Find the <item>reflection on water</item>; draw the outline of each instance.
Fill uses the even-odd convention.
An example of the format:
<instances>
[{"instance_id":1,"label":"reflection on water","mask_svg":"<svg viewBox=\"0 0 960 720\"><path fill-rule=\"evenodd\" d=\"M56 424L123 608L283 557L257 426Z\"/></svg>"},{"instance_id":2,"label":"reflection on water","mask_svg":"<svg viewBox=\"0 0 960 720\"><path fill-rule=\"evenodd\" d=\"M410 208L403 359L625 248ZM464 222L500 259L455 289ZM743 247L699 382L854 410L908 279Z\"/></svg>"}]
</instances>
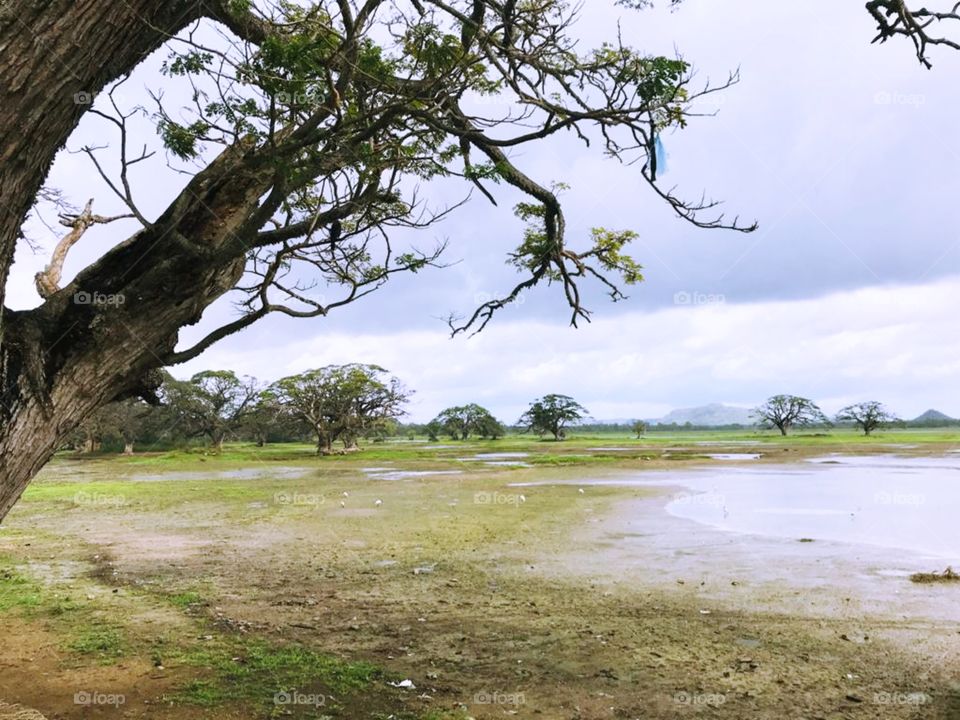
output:
<instances>
[{"instance_id":1,"label":"reflection on water","mask_svg":"<svg viewBox=\"0 0 960 720\"><path fill-rule=\"evenodd\" d=\"M462 474L462 471L456 470L425 470L421 471L399 471L371 472L367 473L371 479L384 480L398 480L434 476L457 475Z\"/></svg>"},{"instance_id":2,"label":"reflection on water","mask_svg":"<svg viewBox=\"0 0 960 720\"><path fill-rule=\"evenodd\" d=\"M559 484L630 486L682 486L685 490L674 494L666 507L670 514L729 531L795 539L805 538L855 543L914 551L960 565L960 534L957 530L960 507L960 457L952 455L934 457L874 456L846 456L837 454L814 459L802 465L715 467L678 471L646 472L551 482L516 483L512 486Z\"/></svg>"},{"instance_id":3,"label":"reflection on water","mask_svg":"<svg viewBox=\"0 0 960 720\"><path fill-rule=\"evenodd\" d=\"M960 503L960 458L950 457L844 456L836 455L812 460L804 472L779 467L725 469L716 471L671 474L671 479L695 491L675 498L666 506L669 513L730 531L794 538L805 537L907 549L955 561L960 559L960 534L956 530L956 516Z\"/></svg>"},{"instance_id":4,"label":"reflection on water","mask_svg":"<svg viewBox=\"0 0 960 720\"><path fill-rule=\"evenodd\" d=\"M521 458L529 457L530 453L526 452L489 452L485 453L478 453L474 455L475 458L482 459L498 459Z\"/></svg>"},{"instance_id":5,"label":"reflection on water","mask_svg":"<svg viewBox=\"0 0 960 720\"><path fill-rule=\"evenodd\" d=\"M266 476L273 478L299 478L309 473L309 468L265 465L260 467L215 471L176 471L148 474L135 474L130 476L130 480L148 482L182 480L186 481L195 480L223 480L236 479L240 480L260 478Z\"/></svg>"},{"instance_id":6,"label":"reflection on water","mask_svg":"<svg viewBox=\"0 0 960 720\"><path fill-rule=\"evenodd\" d=\"M711 453L706 456L715 460L754 460L762 457L761 453Z\"/></svg>"}]
</instances>

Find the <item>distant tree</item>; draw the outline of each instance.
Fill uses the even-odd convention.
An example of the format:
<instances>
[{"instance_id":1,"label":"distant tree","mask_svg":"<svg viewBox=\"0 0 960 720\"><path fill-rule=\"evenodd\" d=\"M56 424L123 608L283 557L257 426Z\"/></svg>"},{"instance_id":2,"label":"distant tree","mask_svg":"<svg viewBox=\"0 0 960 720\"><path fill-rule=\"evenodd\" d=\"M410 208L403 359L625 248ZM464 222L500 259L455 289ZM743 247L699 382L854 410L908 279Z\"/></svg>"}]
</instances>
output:
<instances>
[{"instance_id":1,"label":"distant tree","mask_svg":"<svg viewBox=\"0 0 960 720\"><path fill-rule=\"evenodd\" d=\"M284 440L298 439L304 435L306 430L304 425L288 408L281 404L273 388L267 388L259 392L249 412L245 415L241 424L240 432L247 438L254 441L258 447L262 447L272 439L280 438Z\"/></svg>"},{"instance_id":2,"label":"distant tree","mask_svg":"<svg viewBox=\"0 0 960 720\"><path fill-rule=\"evenodd\" d=\"M115 431L115 427L111 420L112 405L107 405L100 408L89 416L78 426L69 443L73 448L83 453L91 453L100 451L105 438Z\"/></svg>"},{"instance_id":3,"label":"distant tree","mask_svg":"<svg viewBox=\"0 0 960 720\"><path fill-rule=\"evenodd\" d=\"M122 444L124 453L131 454L144 426L146 417L155 409L140 399L131 398L105 405L89 416L78 426L70 443L73 447L85 453L98 452L103 448L104 443Z\"/></svg>"},{"instance_id":4,"label":"distant tree","mask_svg":"<svg viewBox=\"0 0 960 720\"><path fill-rule=\"evenodd\" d=\"M847 406L840 410L836 417L837 422L852 422L864 432L865 436L869 436L875 430L881 427L898 421L897 417L886 409L882 403L875 401L868 401Z\"/></svg>"},{"instance_id":5,"label":"distant tree","mask_svg":"<svg viewBox=\"0 0 960 720\"><path fill-rule=\"evenodd\" d=\"M641 420L637 420L632 424L631 429L633 433L635 433L637 439L639 439L646 433L647 429L647 424Z\"/></svg>"},{"instance_id":6,"label":"distant tree","mask_svg":"<svg viewBox=\"0 0 960 720\"><path fill-rule=\"evenodd\" d=\"M411 393L405 389L397 378L388 376L386 370L376 365L349 364L341 366L328 366L281 379L271 386L280 403L308 424L317 438L317 453L331 454L334 441L342 441L345 449L356 449L358 437L374 434L386 424L403 414L402 406L407 402Z\"/></svg>"},{"instance_id":7,"label":"distant tree","mask_svg":"<svg viewBox=\"0 0 960 720\"><path fill-rule=\"evenodd\" d=\"M143 430L148 423L149 416L155 411L154 407L137 398L131 398L113 403L106 407L113 408L113 418L119 438L123 441L123 454L133 454L136 443L141 439Z\"/></svg>"},{"instance_id":8,"label":"distant tree","mask_svg":"<svg viewBox=\"0 0 960 720\"><path fill-rule=\"evenodd\" d=\"M753 410L753 414L761 426L769 428L776 427L784 437L793 427L803 427L820 424L829 424L829 420L816 404L811 400L801 397L789 395L777 395L770 398L762 405Z\"/></svg>"},{"instance_id":9,"label":"distant tree","mask_svg":"<svg viewBox=\"0 0 960 720\"><path fill-rule=\"evenodd\" d=\"M211 446L219 450L227 436L240 428L245 419L254 409L260 390L256 379L249 377L240 378L231 370L212 370L198 373L185 382L169 378L164 384L162 390L164 399L171 409L179 427L186 435L195 437L204 436L209 439Z\"/></svg>"},{"instance_id":10,"label":"distant tree","mask_svg":"<svg viewBox=\"0 0 960 720\"><path fill-rule=\"evenodd\" d=\"M429 441L433 442L437 442L443 430L441 423L436 420L432 420L424 426L424 430L427 435Z\"/></svg>"},{"instance_id":11,"label":"distant tree","mask_svg":"<svg viewBox=\"0 0 960 720\"><path fill-rule=\"evenodd\" d=\"M525 431L532 431L541 436L548 433L552 434L555 440L560 441L566 437L566 426L587 416L589 412L571 397L557 394L549 394L532 403L529 408L519 419L518 424L524 427Z\"/></svg>"},{"instance_id":12,"label":"distant tree","mask_svg":"<svg viewBox=\"0 0 960 720\"><path fill-rule=\"evenodd\" d=\"M397 436L400 428L400 424L396 418L387 418L382 422L375 424L370 430L365 433L365 436L371 439L375 443L383 443L389 438Z\"/></svg>"},{"instance_id":13,"label":"distant tree","mask_svg":"<svg viewBox=\"0 0 960 720\"><path fill-rule=\"evenodd\" d=\"M483 438L496 439L503 436L505 430L502 424L487 409L475 404L446 408L431 422L437 424L441 432L448 434L453 440L467 440L472 434Z\"/></svg>"}]
</instances>

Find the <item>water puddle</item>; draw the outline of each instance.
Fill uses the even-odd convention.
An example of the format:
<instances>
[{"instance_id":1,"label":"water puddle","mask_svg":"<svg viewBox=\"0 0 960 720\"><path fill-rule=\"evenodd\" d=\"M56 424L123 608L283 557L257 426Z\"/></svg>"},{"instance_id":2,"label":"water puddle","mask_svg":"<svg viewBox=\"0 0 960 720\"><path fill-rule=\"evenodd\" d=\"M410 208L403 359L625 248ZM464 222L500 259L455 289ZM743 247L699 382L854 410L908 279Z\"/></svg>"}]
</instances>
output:
<instances>
[{"instance_id":1,"label":"water puddle","mask_svg":"<svg viewBox=\"0 0 960 720\"><path fill-rule=\"evenodd\" d=\"M474 455L475 458L485 460L521 458L525 458L530 456L530 453L526 452L490 452L486 453L478 453Z\"/></svg>"},{"instance_id":2,"label":"water puddle","mask_svg":"<svg viewBox=\"0 0 960 720\"><path fill-rule=\"evenodd\" d=\"M463 472L459 470L426 470L424 471L396 471L369 473L370 479L385 480L399 480L412 478L436 476L459 475Z\"/></svg>"},{"instance_id":3,"label":"water puddle","mask_svg":"<svg viewBox=\"0 0 960 720\"><path fill-rule=\"evenodd\" d=\"M260 467L215 471L175 471L146 474L137 474L130 476L130 480L136 482L177 481L204 480L255 479L266 477L281 479L292 479L301 477L310 472L310 468L281 466L275 467Z\"/></svg>"}]
</instances>

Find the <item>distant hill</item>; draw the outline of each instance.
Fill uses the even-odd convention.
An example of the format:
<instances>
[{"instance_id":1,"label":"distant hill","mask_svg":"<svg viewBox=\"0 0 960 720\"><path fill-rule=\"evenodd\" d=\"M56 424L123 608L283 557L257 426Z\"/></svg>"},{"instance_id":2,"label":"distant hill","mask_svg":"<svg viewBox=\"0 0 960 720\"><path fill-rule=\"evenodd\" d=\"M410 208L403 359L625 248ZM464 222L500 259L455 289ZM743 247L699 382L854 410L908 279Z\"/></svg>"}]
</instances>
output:
<instances>
[{"instance_id":1,"label":"distant hill","mask_svg":"<svg viewBox=\"0 0 960 720\"><path fill-rule=\"evenodd\" d=\"M699 407L673 410L662 418L650 422L658 424L675 424L682 425L686 423L696 426L715 426L739 424L744 425L752 425L756 422L751 416L751 409L714 403Z\"/></svg>"},{"instance_id":2,"label":"distant hill","mask_svg":"<svg viewBox=\"0 0 960 720\"><path fill-rule=\"evenodd\" d=\"M951 423L956 421L949 416L935 409L930 409L925 412L910 422L913 423L920 423L929 424L941 422L946 423Z\"/></svg>"}]
</instances>

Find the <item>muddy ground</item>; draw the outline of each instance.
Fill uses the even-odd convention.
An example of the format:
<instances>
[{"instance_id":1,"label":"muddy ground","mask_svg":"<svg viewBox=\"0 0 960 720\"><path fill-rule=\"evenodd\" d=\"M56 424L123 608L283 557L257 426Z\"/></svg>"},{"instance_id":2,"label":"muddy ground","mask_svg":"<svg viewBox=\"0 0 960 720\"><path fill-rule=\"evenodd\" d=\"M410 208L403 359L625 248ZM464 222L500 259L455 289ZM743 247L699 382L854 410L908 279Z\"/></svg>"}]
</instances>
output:
<instances>
[{"instance_id":1,"label":"muddy ground","mask_svg":"<svg viewBox=\"0 0 960 720\"><path fill-rule=\"evenodd\" d=\"M922 587L884 571L890 564L881 552L827 543L803 543L724 535L662 512L672 488L546 486L517 488L518 483L710 464L697 448L616 441L630 450L591 450L589 444L514 443L505 450L532 453L528 458L477 459L485 444L432 449L378 448L356 457L313 459L306 450L264 452L252 448L221 456L161 454L131 459L57 459L0 529L0 700L40 711L48 718L114 717L195 718L558 718L960 718L960 587ZM822 451L812 444L766 444L760 462L785 462ZM428 470L460 473L401 478L388 472ZM914 452L944 452L943 442L927 444ZM532 467L485 464L531 461ZM877 451L848 444L843 451Z\"/></svg>"}]
</instances>

